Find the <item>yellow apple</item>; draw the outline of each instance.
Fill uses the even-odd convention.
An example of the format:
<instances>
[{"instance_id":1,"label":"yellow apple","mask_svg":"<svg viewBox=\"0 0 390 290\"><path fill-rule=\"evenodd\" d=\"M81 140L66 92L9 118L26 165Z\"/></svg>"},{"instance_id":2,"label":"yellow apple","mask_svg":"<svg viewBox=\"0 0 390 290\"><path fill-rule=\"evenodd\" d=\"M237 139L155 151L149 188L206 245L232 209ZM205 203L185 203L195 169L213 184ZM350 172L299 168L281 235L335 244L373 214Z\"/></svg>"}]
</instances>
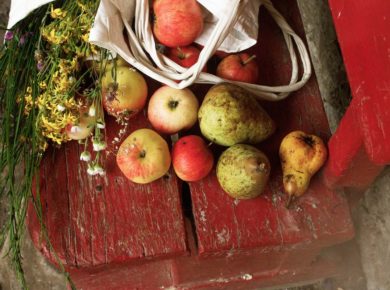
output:
<instances>
[{"instance_id":1,"label":"yellow apple","mask_svg":"<svg viewBox=\"0 0 390 290\"><path fill-rule=\"evenodd\" d=\"M167 142L156 132L150 129L138 129L130 134L121 144L116 157L117 165L126 177L133 182L143 184L149 183L161 177L169 170L171 162L171 158Z\"/></svg>"},{"instance_id":2,"label":"yellow apple","mask_svg":"<svg viewBox=\"0 0 390 290\"><path fill-rule=\"evenodd\" d=\"M143 109L146 103L148 90L146 82L143 76L137 71L135 69L123 64L119 66L114 67L111 65L107 66L102 79L102 87L103 105L108 114L117 117L124 116L122 115L133 116Z\"/></svg>"},{"instance_id":3,"label":"yellow apple","mask_svg":"<svg viewBox=\"0 0 390 290\"><path fill-rule=\"evenodd\" d=\"M150 99L148 107L148 118L155 129L159 132L167 134L174 134L182 130L190 129L197 121L199 103L196 97L190 89L177 89L167 86L163 86L156 90Z\"/></svg>"}]
</instances>

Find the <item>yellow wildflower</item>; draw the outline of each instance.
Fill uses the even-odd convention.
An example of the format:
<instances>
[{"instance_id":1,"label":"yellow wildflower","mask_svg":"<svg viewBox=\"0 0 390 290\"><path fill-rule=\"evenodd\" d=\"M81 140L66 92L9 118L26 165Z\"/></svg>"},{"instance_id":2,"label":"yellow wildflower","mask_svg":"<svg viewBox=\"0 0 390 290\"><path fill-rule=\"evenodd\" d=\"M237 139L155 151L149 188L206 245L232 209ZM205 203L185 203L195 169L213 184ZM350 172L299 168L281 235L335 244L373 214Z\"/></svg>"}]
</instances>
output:
<instances>
[{"instance_id":1,"label":"yellow wildflower","mask_svg":"<svg viewBox=\"0 0 390 290\"><path fill-rule=\"evenodd\" d=\"M77 1L77 5L79 6L83 13L84 12L88 10L88 8L86 6L79 1Z\"/></svg>"},{"instance_id":2,"label":"yellow wildflower","mask_svg":"<svg viewBox=\"0 0 390 290\"><path fill-rule=\"evenodd\" d=\"M42 115L40 119L43 128L44 128L50 131L60 131L62 128L61 129L59 125L54 122L53 122L47 118L43 115Z\"/></svg>"},{"instance_id":3,"label":"yellow wildflower","mask_svg":"<svg viewBox=\"0 0 390 290\"><path fill-rule=\"evenodd\" d=\"M47 95L45 94L41 94L37 99L37 105L40 111L41 111L46 107L47 99Z\"/></svg>"},{"instance_id":4,"label":"yellow wildflower","mask_svg":"<svg viewBox=\"0 0 390 290\"><path fill-rule=\"evenodd\" d=\"M39 83L39 85L40 89L44 90L48 87L47 86L46 82L43 81Z\"/></svg>"},{"instance_id":5,"label":"yellow wildflower","mask_svg":"<svg viewBox=\"0 0 390 290\"><path fill-rule=\"evenodd\" d=\"M51 12L50 14L53 19L59 18L57 19L62 19L66 16L67 12L62 10L63 9L58 8L54 9L52 5L51 8Z\"/></svg>"},{"instance_id":6,"label":"yellow wildflower","mask_svg":"<svg viewBox=\"0 0 390 290\"><path fill-rule=\"evenodd\" d=\"M63 75L63 73L67 73L71 72L71 66L70 68L69 63L68 61L64 59L60 59L59 66L60 71Z\"/></svg>"},{"instance_id":7,"label":"yellow wildflower","mask_svg":"<svg viewBox=\"0 0 390 290\"><path fill-rule=\"evenodd\" d=\"M48 147L48 143L43 140L42 140L39 145L39 147L40 151L45 152Z\"/></svg>"},{"instance_id":8,"label":"yellow wildflower","mask_svg":"<svg viewBox=\"0 0 390 290\"><path fill-rule=\"evenodd\" d=\"M67 109L76 109L78 107L76 102L74 98L72 96L72 98L65 100L64 105Z\"/></svg>"},{"instance_id":9,"label":"yellow wildflower","mask_svg":"<svg viewBox=\"0 0 390 290\"><path fill-rule=\"evenodd\" d=\"M61 78L59 83L56 85L55 90L56 91L59 93L65 93L70 89L71 85L68 78L66 77L62 77L64 78Z\"/></svg>"},{"instance_id":10,"label":"yellow wildflower","mask_svg":"<svg viewBox=\"0 0 390 290\"><path fill-rule=\"evenodd\" d=\"M81 38L84 42L88 42L89 41L89 37L90 33L88 32L84 34L81 36Z\"/></svg>"},{"instance_id":11,"label":"yellow wildflower","mask_svg":"<svg viewBox=\"0 0 390 290\"><path fill-rule=\"evenodd\" d=\"M26 94L24 100L25 100L24 109L24 114L27 115L29 114L34 104L33 105L33 101L31 93L30 94Z\"/></svg>"},{"instance_id":12,"label":"yellow wildflower","mask_svg":"<svg viewBox=\"0 0 390 290\"><path fill-rule=\"evenodd\" d=\"M70 66L72 70L78 71L79 69L79 63L78 58L76 55L70 62Z\"/></svg>"},{"instance_id":13,"label":"yellow wildflower","mask_svg":"<svg viewBox=\"0 0 390 290\"><path fill-rule=\"evenodd\" d=\"M50 139L56 143L60 145L65 141L67 141L67 139L64 134L60 134L50 133L45 136L49 139Z\"/></svg>"}]
</instances>

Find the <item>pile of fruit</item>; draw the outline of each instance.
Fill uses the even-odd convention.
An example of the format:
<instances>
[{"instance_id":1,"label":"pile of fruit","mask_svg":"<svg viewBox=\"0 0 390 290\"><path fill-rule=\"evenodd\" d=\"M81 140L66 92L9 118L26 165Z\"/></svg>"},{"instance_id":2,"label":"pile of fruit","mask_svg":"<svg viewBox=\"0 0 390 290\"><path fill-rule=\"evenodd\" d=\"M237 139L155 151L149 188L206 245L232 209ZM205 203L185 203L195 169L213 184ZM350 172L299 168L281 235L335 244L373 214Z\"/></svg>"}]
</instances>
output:
<instances>
[{"instance_id":1,"label":"pile of fruit","mask_svg":"<svg viewBox=\"0 0 390 290\"><path fill-rule=\"evenodd\" d=\"M106 67L102 80L103 104L107 113L121 120L129 120L133 116L146 109L148 119L154 129L143 128L132 132L120 145L116 158L117 164L125 176L135 183L146 184L162 177L167 173L172 163L176 175L182 180L191 182L200 180L208 175L216 162L216 173L219 183L226 193L235 198L242 199L252 198L261 194L266 186L271 170L270 162L265 154L254 146L271 136L275 130L275 123L252 94L239 86L227 82L230 80L251 83L257 82L259 72L255 57L243 52L233 54L218 54L219 60L216 69L216 74L228 81L210 88L201 103L190 88L176 89L163 85L155 91L148 101L148 86L143 76L120 59L114 61ZM203 21L201 9L197 1L193 0L170 1L166 0L153 1L153 36L162 45L164 54L183 67L190 67L196 63L201 49L193 43L202 31ZM315 136L296 131L285 137L280 147L280 157L284 175L283 180L286 192L292 197L301 195L306 191L311 177L324 164L326 157L326 148L322 140ZM213 152L210 148L211 143L227 147L215 163ZM166 140L159 134L179 136L183 136L175 141L171 150ZM185 135L186 131L198 123L201 133L197 135ZM179 31L177 27L178 18L181 24Z\"/></svg>"}]
</instances>

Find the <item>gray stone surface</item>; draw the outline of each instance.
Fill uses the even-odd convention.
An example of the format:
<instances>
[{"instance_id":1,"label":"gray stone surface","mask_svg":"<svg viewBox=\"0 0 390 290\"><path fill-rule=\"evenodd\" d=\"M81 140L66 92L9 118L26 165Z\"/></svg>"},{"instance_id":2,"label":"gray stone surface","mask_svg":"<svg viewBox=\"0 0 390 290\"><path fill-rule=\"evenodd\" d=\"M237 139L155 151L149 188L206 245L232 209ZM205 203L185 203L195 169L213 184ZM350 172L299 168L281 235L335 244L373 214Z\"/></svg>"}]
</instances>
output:
<instances>
[{"instance_id":1,"label":"gray stone surface","mask_svg":"<svg viewBox=\"0 0 390 290\"><path fill-rule=\"evenodd\" d=\"M333 30L332 24L328 9L326 0L298 0L302 14L312 59L327 113L332 131L334 131L348 103L349 97L348 84L345 76L341 58L338 49L336 36ZM390 279L388 273L390 266L390 210L390 194L390 168L387 168L369 190L355 212L357 232L357 238L367 281L367 290L390 290ZM23 253L26 275L30 289L66 289L63 276L54 270L33 247L27 235L23 243ZM0 259L0 289L6 290L19 288L7 257ZM0 24L5 24L9 6L9 0L1 0L0 5ZM6 200L0 200L0 222L6 215L5 207ZM304 289L332 289L325 283L314 286L309 286ZM356 290L347 286L343 286L343 290ZM350 280L363 278L348 276ZM352 263L359 263L359 259L354 259ZM1 256L5 255L3 250Z\"/></svg>"},{"instance_id":2,"label":"gray stone surface","mask_svg":"<svg viewBox=\"0 0 390 290\"><path fill-rule=\"evenodd\" d=\"M390 290L390 278L389 274L390 266L390 188L390 167L387 167L377 180L366 193L357 210L356 220L356 224L358 232L358 240L360 247L362 262L367 281L367 290Z\"/></svg>"},{"instance_id":3,"label":"gray stone surface","mask_svg":"<svg viewBox=\"0 0 390 290\"><path fill-rule=\"evenodd\" d=\"M324 108L327 114L331 131L334 132L337 127L338 123L345 111L350 99L349 87L340 53L336 35L333 25L328 5L326 0L298 0L298 4L300 9L313 65L314 71L318 81L319 87L324 104Z\"/></svg>"}]
</instances>

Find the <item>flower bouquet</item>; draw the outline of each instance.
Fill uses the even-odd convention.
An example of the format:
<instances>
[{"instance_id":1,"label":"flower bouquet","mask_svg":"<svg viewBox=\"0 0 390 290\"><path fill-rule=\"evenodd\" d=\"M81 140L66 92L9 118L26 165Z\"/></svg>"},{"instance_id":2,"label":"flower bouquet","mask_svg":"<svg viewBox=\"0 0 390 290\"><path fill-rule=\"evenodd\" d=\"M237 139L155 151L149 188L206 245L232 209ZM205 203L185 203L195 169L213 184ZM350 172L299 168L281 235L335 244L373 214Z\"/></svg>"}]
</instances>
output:
<instances>
[{"instance_id":1,"label":"flower bouquet","mask_svg":"<svg viewBox=\"0 0 390 290\"><path fill-rule=\"evenodd\" d=\"M4 41L0 51L0 120L1 124L0 135L0 174L1 194L7 197L9 202L9 214L1 233L1 246L8 237L9 252L22 285L26 288L21 261L21 240L28 201L32 199L38 212L40 211L39 198L33 199L32 188L39 196L39 188L33 181L37 174L42 157L48 146L58 146L70 140L77 140L85 145L86 149L79 158L84 162L88 162L88 173L93 175L97 174L104 175L104 170L100 164L100 153L105 147L103 135L104 119L101 97L101 78L109 56L108 52L89 43L89 34L100 1L78 0L76 1L59 1L40 7L6 31ZM93 143L94 155L87 150L89 141Z\"/></svg>"}]
</instances>

